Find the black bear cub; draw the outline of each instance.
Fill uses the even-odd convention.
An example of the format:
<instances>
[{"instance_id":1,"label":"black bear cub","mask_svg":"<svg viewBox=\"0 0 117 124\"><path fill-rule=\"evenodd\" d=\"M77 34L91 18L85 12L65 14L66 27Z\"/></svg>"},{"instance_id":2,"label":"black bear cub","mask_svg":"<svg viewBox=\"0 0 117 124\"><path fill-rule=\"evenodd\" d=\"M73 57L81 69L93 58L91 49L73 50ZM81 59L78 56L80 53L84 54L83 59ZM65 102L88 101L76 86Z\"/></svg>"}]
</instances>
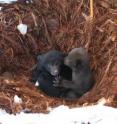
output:
<instances>
[{"instance_id":1,"label":"black bear cub","mask_svg":"<svg viewBox=\"0 0 117 124\"><path fill-rule=\"evenodd\" d=\"M69 67L65 66L63 62L64 62L64 58L66 55L59 51L55 50L52 50L44 54L38 56L37 59L38 62L33 71L32 80L35 84L37 80L39 83L39 89L40 89L45 93L50 96L55 97L60 97L58 98L62 97L60 98L66 97L66 98L70 96L70 97L74 96L74 92L73 94L72 91L67 88L60 87L56 87L52 84L54 84L54 82L58 82L59 81L59 77L61 78L65 77L66 79L70 80L72 76L72 71Z\"/></svg>"}]
</instances>

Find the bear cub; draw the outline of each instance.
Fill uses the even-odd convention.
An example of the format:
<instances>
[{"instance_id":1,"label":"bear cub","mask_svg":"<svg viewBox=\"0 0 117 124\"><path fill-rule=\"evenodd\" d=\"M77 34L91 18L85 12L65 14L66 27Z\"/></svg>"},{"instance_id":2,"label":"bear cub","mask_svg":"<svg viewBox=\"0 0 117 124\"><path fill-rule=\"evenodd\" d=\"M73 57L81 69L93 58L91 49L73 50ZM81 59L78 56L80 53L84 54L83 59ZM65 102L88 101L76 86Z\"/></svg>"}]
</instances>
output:
<instances>
[{"instance_id":1,"label":"bear cub","mask_svg":"<svg viewBox=\"0 0 117 124\"><path fill-rule=\"evenodd\" d=\"M59 78L64 78L68 80L71 80L72 76L72 70L63 63L64 62L64 58L66 55L59 51L55 50L52 50L44 54L39 55L37 58L37 63L35 67L33 69L32 78L32 82L35 84L38 80L39 85L39 89L40 89L45 93L50 96L55 97L63 98L64 97L74 96L71 90L69 90L69 88L60 87L56 87L52 84L54 84L54 82L58 82L61 79Z\"/></svg>"},{"instance_id":2,"label":"bear cub","mask_svg":"<svg viewBox=\"0 0 117 124\"><path fill-rule=\"evenodd\" d=\"M89 91L92 87L94 83L94 82L91 70L89 64L89 58L86 51L84 50L86 49L84 49L80 47L81 48L75 48L69 52L67 56L66 56L64 60L64 64L71 68L72 70L72 81L71 81L64 79L63 79L57 83L56 87L57 87L61 86L59 87L69 88L77 94L76 96L78 97L79 95L79 97L83 95L85 93Z\"/></svg>"}]
</instances>

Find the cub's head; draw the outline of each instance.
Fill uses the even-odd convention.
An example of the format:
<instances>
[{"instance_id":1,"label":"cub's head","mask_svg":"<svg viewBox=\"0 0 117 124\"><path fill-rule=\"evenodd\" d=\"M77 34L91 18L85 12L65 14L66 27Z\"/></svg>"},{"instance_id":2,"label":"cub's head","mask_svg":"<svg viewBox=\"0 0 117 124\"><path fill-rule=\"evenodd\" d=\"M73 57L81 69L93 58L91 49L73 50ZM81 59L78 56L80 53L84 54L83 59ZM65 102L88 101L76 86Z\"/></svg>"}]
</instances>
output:
<instances>
[{"instance_id":1,"label":"cub's head","mask_svg":"<svg viewBox=\"0 0 117 124\"><path fill-rule=\"evenodd\" d=\"M87 54L85 50L86 49L79 47L81 48L75 48L68 53L68 57L67 55L64 60L64 64L72 68L73 70L73 68L76 69L76 67L79 68L83 66L84 65L88 65L89 63L89 59Z\"/></svg>"},{"instance_id":2,"label":"cub's head","mask_svg":"<svg viewBox=\"0 0 117 124\"><path fill-rule=\"evenodd\" d=\"M38 60L40 64L40 66L44 66L42 67L51 74L51 75L56 76L60 73L61 67L64 61L65 54L62 53L62 52L55 50L51 50L53 51L49 51L49 52L38 56Z\"/></svg>"}]
</instances>

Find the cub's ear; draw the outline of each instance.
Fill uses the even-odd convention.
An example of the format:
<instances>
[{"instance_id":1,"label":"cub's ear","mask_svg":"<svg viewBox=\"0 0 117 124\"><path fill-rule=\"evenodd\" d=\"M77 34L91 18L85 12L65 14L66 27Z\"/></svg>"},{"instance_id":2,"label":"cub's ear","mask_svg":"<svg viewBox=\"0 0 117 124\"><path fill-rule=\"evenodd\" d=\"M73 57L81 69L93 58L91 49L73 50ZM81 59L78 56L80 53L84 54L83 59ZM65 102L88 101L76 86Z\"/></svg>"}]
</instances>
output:
<instances>
[{"instance_id":1,"label":"cub's ear","mask_svg":"<svg viewBox=\"0 0 117 124\"><path fill-rule=\"evenodd\" d=\"M43 56L43 54L37 56L37 61L38 61L42 60Z\"/></svg>"},{"instance_id":2,"label":"cub's ear","mask_svg":"<svg viewBox=\"0 0 117 124\"><path fill-rule=\"evenodd\" d=\"M82 62L79 58L77 61L76 59L76 65L74 66L78 67L81 67L82 66Z\"/></svg>"}]
</instances>

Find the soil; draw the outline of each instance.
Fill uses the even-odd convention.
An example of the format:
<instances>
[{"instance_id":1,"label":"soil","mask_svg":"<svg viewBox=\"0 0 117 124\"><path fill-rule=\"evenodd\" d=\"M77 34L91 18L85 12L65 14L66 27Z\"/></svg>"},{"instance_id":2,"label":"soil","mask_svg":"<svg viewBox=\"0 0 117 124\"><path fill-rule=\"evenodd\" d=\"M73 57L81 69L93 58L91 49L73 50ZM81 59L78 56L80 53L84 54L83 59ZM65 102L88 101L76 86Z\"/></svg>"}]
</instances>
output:
<instances>
[{"instance_id":1,"label":"soil","mask_svg":"<svg viewBox=\"0 0 117 124\"><path fill-rule=\"evenodd\" d=\"M107 100L106 105L117 107L117 4L116 0L101 0L95 1L90 5L90 1L86 0L34 0L28 4L23 1L22 2L19 0L19 2L10 4L1 4L2 8L0 12L0 106L8 112L14 114L21 111L30 112L48 112L48 107L54 107L60 105L67 105L71 107L96 104L101 98L105 98ZM76 47L81 47L81 46L86 48L87 52L89 53L91 66L95 79L95 85L92 90L87 93L79 99L72 101L67 101L63 99L60 99L49 97L33 86L29 80L31 77L31 69L36 62L37 55L48 51L51 49L56 49L62 51L66 53L72 49ZM26 24L28 27L28 31L26 35L22 35L17 29L17 25L20 23ZM22 103L14 103L14 97L16 95L22 99ZM93 8L93 11L90 9Z\"/></svg>"}]
</instances>

